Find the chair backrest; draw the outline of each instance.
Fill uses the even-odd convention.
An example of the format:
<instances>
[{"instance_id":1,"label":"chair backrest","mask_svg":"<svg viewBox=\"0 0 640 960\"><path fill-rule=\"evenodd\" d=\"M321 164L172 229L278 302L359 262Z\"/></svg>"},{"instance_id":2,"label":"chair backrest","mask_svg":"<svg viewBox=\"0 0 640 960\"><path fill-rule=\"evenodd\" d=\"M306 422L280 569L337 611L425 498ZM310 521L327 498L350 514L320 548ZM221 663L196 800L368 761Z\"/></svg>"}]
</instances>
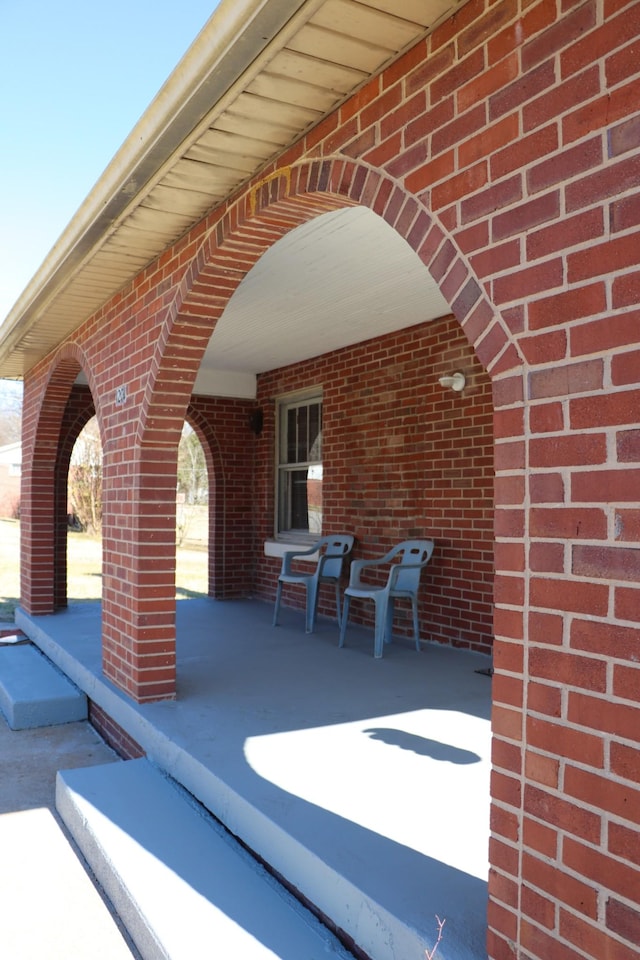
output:
<instances>
[{"instance_id":1,"label":"chair backrest","mask_svg":"<svg viewBox=\"0 0 640 960\"><path fill-rule=\"evenodd\" d=\"M351 535L343 535L339 535L327 536L318 542L318 547L322 549L323 557L319 565L320 575L324 577L339 578L341 574L344 560L351 552L354 542L354 537Z\"/></svg>"},{"instance_id":2,"label":"chair backrest","mask_svg":"<svg viewBox=\"0 0 640 960\"><path fill-rule=\"evenodd\" d=\"M398 591L415 592L418 588L422 569L430 560L434 547L434 540L408 540L400 543L393 549L393 559L399 566L419 564L412 569L402 570L397 574L393 589Z\"/></svg>"}]
</instances>

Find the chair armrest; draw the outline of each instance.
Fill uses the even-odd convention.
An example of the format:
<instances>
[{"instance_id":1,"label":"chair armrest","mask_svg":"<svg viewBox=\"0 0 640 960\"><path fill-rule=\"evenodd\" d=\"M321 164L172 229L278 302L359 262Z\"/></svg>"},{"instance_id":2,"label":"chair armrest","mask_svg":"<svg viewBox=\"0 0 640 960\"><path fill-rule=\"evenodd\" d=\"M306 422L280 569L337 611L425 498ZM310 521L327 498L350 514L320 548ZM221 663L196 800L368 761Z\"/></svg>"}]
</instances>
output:
<instances>
[{"instance_id":1,"label":"chair armrest","mask_svg":"<svg viewBox=\"0 0 640 960\"><path fill-rule=\"evenodd\" d=\"M381 558L375 559L360 560L352 561L350 571L350 575L349 586L354 587L361 587L360 575L362 571L368 568L381 566L388 562L387 556Z\"/></svg>"},{"instance_id":2,"label":"chair armrest","mask_svg":"<svg viewBox=\"0 0 640 960\"><path fill-rule=\"evenodd\" d=\"M332 561L343 561L346 555L324 553L319 556L317 568L318 575L322 577L326 564Z\"/></svg>"},{"instance_id":3,"label":"chair armrest","mask_svg":"<svg viewBox=\"0 0 640 960\"><path fill-rule=\"evenodd\" d=\"M295 559L310 556L316 553L318 549L318 545L316 544L306 550L299 550L287 551L283 554L282 563L281 574L292 574L292 564Z\"/></svg>"},{"instance_id":4,"label":"chair armrest","mask_svg":"<svg viewBox=\"0 0 640 960\"><path fill-rule=\"evenodd\" d=\"M420 569L428 564L428 560L423 561L425 562L412 564L402 564L398 563L392 565L389 573L388 586L393 590L398 577L402 571Z\"/></svg>"}]
</instances>

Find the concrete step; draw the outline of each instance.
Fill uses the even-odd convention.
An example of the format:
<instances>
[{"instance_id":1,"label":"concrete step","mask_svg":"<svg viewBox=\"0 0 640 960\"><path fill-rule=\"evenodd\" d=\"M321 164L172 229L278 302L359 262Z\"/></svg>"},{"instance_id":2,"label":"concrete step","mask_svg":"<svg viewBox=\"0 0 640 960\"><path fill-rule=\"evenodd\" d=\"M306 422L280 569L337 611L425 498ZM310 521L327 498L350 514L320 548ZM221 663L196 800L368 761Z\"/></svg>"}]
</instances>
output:
<instances>
[{"instance_id":1,"label":"concrete step","mask_svg":"<svg viewBox=\"0 0 640 960\"><path fill-rule=\"evenodd\" d=\"M197 960L204 957L246 960L353 960L333 935L252 858L192 797L145 759L58 772L55 806L115 907L144 960Z\"/></svg>"},{"instance_id":2,"label":"concrete step","mask_svg":"<svg viewBox=\"0 0 640 960\"><path fill-rule=\"evenodd\" d=\"M0 708L10 727L14 730L57 725L87 719L87 698L47 659L31 643L8 646L0 646Z\"/></svg>"}]
</instances>

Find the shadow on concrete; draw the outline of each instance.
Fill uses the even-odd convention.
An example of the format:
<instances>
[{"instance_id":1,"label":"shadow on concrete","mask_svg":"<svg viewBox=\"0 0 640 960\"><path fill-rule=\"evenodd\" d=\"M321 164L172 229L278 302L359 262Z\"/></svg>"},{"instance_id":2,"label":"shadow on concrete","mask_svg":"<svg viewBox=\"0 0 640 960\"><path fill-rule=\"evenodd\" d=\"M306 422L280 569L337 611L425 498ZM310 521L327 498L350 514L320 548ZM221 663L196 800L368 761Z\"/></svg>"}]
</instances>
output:
<instances>
[{"instance_id":1,"label":"shadow on concrete","mask_svg":"<svg viewBox=\"0 0 640 960\"><path fill-rule=\"evenodd\" d=\"M352 628L346 649L337 649L337 624L321 618L315 635L304 635L301 611L283 610L281 627L271 628L272 606L261 602L200 599L177 604L178 700L136 705L101 676L100 607L73 607L52 617L24 618L20 624L70 677L147 751L148 755L218 817L228 829L357 942L374 960L423 960L425 947L434 942L435 914L446 919L446 935L438 954L445 960L479 960L485 956L491 685L473 671L489 662L483 656L428 644L419 655L408 643L393 642L381 660L373 660L371 631Z\"/></svg>"},{"instance_id":2,"label":"shadow on concrete","mask_svg":"<svg viewBox=\"0 0 640 960\"><path fill-rule=\"evenodd\" d=\"M371 728L364 731L370 738L384 743L390 746L395 746L435 760L457 764L467 764L481 762L482 758L472 751L461 749L439 741L407 733L401 730L388 728Z\"/></svg>"}]
</instances>

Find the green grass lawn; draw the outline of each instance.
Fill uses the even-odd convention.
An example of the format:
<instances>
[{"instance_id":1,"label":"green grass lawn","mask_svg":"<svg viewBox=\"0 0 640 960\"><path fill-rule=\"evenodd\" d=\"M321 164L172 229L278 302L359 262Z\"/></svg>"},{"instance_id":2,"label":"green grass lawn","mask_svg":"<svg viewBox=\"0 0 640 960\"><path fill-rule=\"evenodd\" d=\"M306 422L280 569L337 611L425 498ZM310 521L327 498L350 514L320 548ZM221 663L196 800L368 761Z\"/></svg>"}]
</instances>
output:
<instances>
[{"instance_id":1,"label":"green grass lawn","mask_svg":"<svg viewBox=\"0 0 640 960\"><path fill-rule=\"evenodd\" d=\"M101 577L102 547L100 538L81 533L68 531L68 597L70 602L101 599ZM19 538L19 521L0 518L0 621L13 621L15 609L19 602L20 591L19 570L20 545ZM207 548L205 540L189 539L177 550L176 563L176 597L181 598L207 595Z\"/></svg>"}]
</instances>

